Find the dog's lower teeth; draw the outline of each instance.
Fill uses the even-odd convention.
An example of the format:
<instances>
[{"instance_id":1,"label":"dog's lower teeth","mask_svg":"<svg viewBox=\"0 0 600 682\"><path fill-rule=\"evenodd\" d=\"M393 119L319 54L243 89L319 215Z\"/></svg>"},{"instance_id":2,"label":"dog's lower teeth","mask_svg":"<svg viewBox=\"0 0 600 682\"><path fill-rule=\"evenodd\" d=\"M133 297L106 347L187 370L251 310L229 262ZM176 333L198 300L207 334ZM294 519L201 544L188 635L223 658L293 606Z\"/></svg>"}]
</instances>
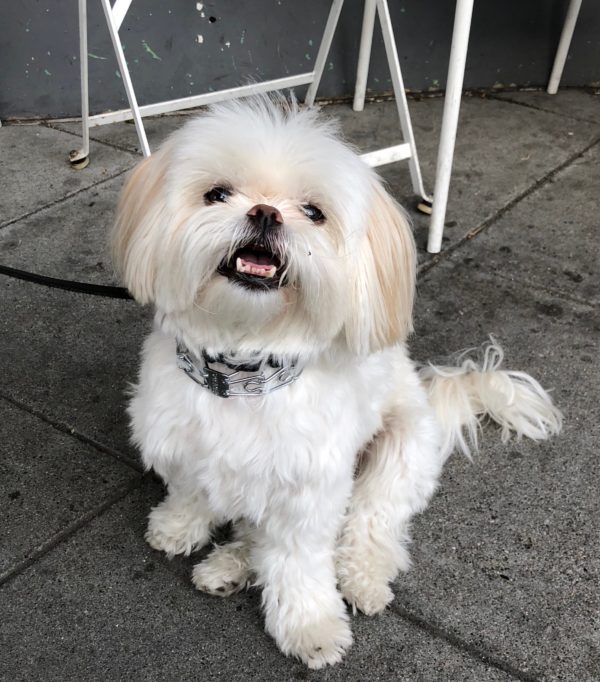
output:
<instances>
[{"instance_id":1,"label":"dog's lower teeth","mask_svg":"<svg viewBox=\"0 0 600 682\"><path fill-rule=\"evenodd\" d=\"M236 271L245 274L249 274L266 278L271 278L275 276L277 268L273 265L267 266L263 266L253 265L244 261L239 256L236 260Z\"/></svg>"}]
</instances>

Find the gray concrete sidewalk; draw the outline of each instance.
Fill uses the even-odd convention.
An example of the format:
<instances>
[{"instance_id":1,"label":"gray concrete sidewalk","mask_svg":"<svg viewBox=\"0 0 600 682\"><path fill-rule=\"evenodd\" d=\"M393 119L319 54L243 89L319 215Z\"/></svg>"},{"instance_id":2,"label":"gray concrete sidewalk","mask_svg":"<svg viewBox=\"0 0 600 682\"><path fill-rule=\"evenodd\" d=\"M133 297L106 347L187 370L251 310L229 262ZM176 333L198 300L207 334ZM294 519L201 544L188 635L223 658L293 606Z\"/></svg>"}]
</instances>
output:
<instances>
[{"instance_id":1,"label":"gray concrete sidewalk","mask_svg":"<svg viewBox=\"0 0 600 682\"><path fill-rule=\"evenodd\" d=\"M416 332L410 343L415 358L423 361L478 344L492 334L505 346L508 366L529 371L550 389L566 417L563 435L547 443L502 442L494 426L483 428L481 451L472 463L456 456L449 461L433 504L414 522L413 569L395 583L396 600L381 617L353 616L354 644L343 664L316 673L281 655L263 629L259 594L252 589L223 601L194 591L188 574L198 557L169 561L143 543L145 516L161 495L161 484L144 473L128 438L124 391L136 373L138 352L151 315L133 303L73 294L1 277L0 475L0 680L385 680L464 681L553 680L580 682L600 680L599 517L599 346L600 99L581 91L564 91L554 98L537 92L464 99L443 254L433 259L421 250ZM68 150L79 145L76 123L43 124L0 128L0 263L56 276L113 284L105 237L125 173L139 160L133 125L121 124L94 130L90 167L76 172L65 163ZM347 138L365 150L397 140L394 103L377 103L358 114L339 104L326 111L341 118ZM410 103L426 183L432 184L442 100L426 99ZM408 208L414 203L405 163L381 169L393 192ZM187 116L170 116L147 121L151 145L181 124ZM425 244L428 220L412 211L418 244Z\"/></svg>"}]
</instances>

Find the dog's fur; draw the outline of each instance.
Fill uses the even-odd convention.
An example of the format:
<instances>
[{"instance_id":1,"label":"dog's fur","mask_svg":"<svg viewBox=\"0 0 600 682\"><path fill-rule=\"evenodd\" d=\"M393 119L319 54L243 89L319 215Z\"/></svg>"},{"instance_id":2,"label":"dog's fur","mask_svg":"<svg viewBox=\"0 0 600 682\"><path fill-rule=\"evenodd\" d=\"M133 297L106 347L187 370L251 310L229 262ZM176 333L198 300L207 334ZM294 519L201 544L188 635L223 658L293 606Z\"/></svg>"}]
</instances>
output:
<instances>
[{"instance_id":1,"label":"dog's fur","mask_svg":"<svg viewBox=\"0 0 600 682\"><path fill-rule=\"evenodd\" d=\"M457 446L466 451L477 435L478 418L486 413L502 426L502 434L541 439L559 431L562 418L545 391L527 374L498 370L502 351L491 343L481 364L466 360L457 368L428 366L419 373L409 358L404 342L411 329L415 279L415 247L406 217L376 176L338 136L333 124L280 98L260 98L213 107L170 137L155 154L137 167L123 191L113 236L115 262L132 294L142 303L155 304L155 328L144 345L140 377L130 407L134 439L148 468L152 467L168 485L167 498L151 512L146 537L151 546L171 556L203 547L217 524L234 521L233 541L217 548L192 571L196 588L223 597L253 582L262 587L266 627L284 653L297 656L314 669L340 660L352 640L345 601L369 615L381 612L393 598L390 582L409 565L408 530L411 517L424 509L436 487L445 457ZM176 337L197 355L223 353L236 361L296 358L304 369L296 383L261 397L220 398L193 382L176 366ZM252 207L265 204L279 211L283 224L272 225L268 237L281 262L279 287L248 287L217 272L260 228L247 216ZM215 187L227 187L226 199L210 202L204 196ZM316 205L326 217L313 223L302 206Z\"/></svg>"}]
</instances>

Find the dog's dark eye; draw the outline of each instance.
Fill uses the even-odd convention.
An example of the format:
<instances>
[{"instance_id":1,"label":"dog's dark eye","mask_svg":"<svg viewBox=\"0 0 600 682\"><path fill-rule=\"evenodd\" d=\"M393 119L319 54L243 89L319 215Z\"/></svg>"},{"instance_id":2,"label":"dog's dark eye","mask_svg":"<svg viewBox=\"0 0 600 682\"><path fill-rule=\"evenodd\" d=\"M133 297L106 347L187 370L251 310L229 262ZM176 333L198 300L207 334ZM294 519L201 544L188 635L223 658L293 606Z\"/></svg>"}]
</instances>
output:
<instances>
[{"instance_id":1,"label":"dog's dark eye","mask_svg":"<svg viewBox=\"0 0 600 682\"><path fill-rule=\"evenodd\" d=\"M227 197L231 195L231 190L224 187L217 186L210 190L209 192L205 193L204 197L207 203L226 202Z\"/></svg>"},{"instance_id":2,"label":"dog's dark eye","mask_svg":"<svg viewBox=\"0 0 600 682\"><path fill-rule=\"evenodd\" d=\"M318 222L325 219L325 217L321 210L315 206L310 204L306 204L301 206L301 208L304 213L310 220L314 222Z\"/></svg>"}]
</instances>

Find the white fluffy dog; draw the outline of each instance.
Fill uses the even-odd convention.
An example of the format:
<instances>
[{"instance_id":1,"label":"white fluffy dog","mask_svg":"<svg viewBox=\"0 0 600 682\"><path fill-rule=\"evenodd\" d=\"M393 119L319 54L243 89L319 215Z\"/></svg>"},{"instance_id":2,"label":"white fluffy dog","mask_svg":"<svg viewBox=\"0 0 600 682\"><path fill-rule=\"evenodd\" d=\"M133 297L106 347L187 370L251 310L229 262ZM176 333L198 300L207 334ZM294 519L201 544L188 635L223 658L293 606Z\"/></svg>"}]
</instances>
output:
<instances>
[{"instance_id":1,"label":"white fluffy dog","mask_svg":"<svg viewBox=\"0 0 600 682\"><path fill-rule=\"evenodd\" d=\"M352 640L345 602L369 615L381 612L393 598L389 582L409 566L408 530L411 517L424 509L436 486L445 458L458 444L464 451L477 432L478 418L487 413L509 432L541 440L560 429L561 416L539 384L526 374L498 370L502 351L490 344L482 365L467 361L458 368L428 367L418 373L403 344L410 330L415 284L415 245L404 213L384 189L378 176L336 135L335 125L280 98L262 98L216 106L184 126L136 168L123 191L113 236L115 262L135 299L156 307L155 328L144 345L140 377L130 407L134 438L147 467L152 467L168 485L167 498L151 512L146 537L151 546L169 554L188 553L208 543L213 527L232 520L234 537L193 568L192 580L199 590L225 597L252 583L261 586L267 629L282 651L316 668L339 661Z\"/></svg>"}]
</instances>

